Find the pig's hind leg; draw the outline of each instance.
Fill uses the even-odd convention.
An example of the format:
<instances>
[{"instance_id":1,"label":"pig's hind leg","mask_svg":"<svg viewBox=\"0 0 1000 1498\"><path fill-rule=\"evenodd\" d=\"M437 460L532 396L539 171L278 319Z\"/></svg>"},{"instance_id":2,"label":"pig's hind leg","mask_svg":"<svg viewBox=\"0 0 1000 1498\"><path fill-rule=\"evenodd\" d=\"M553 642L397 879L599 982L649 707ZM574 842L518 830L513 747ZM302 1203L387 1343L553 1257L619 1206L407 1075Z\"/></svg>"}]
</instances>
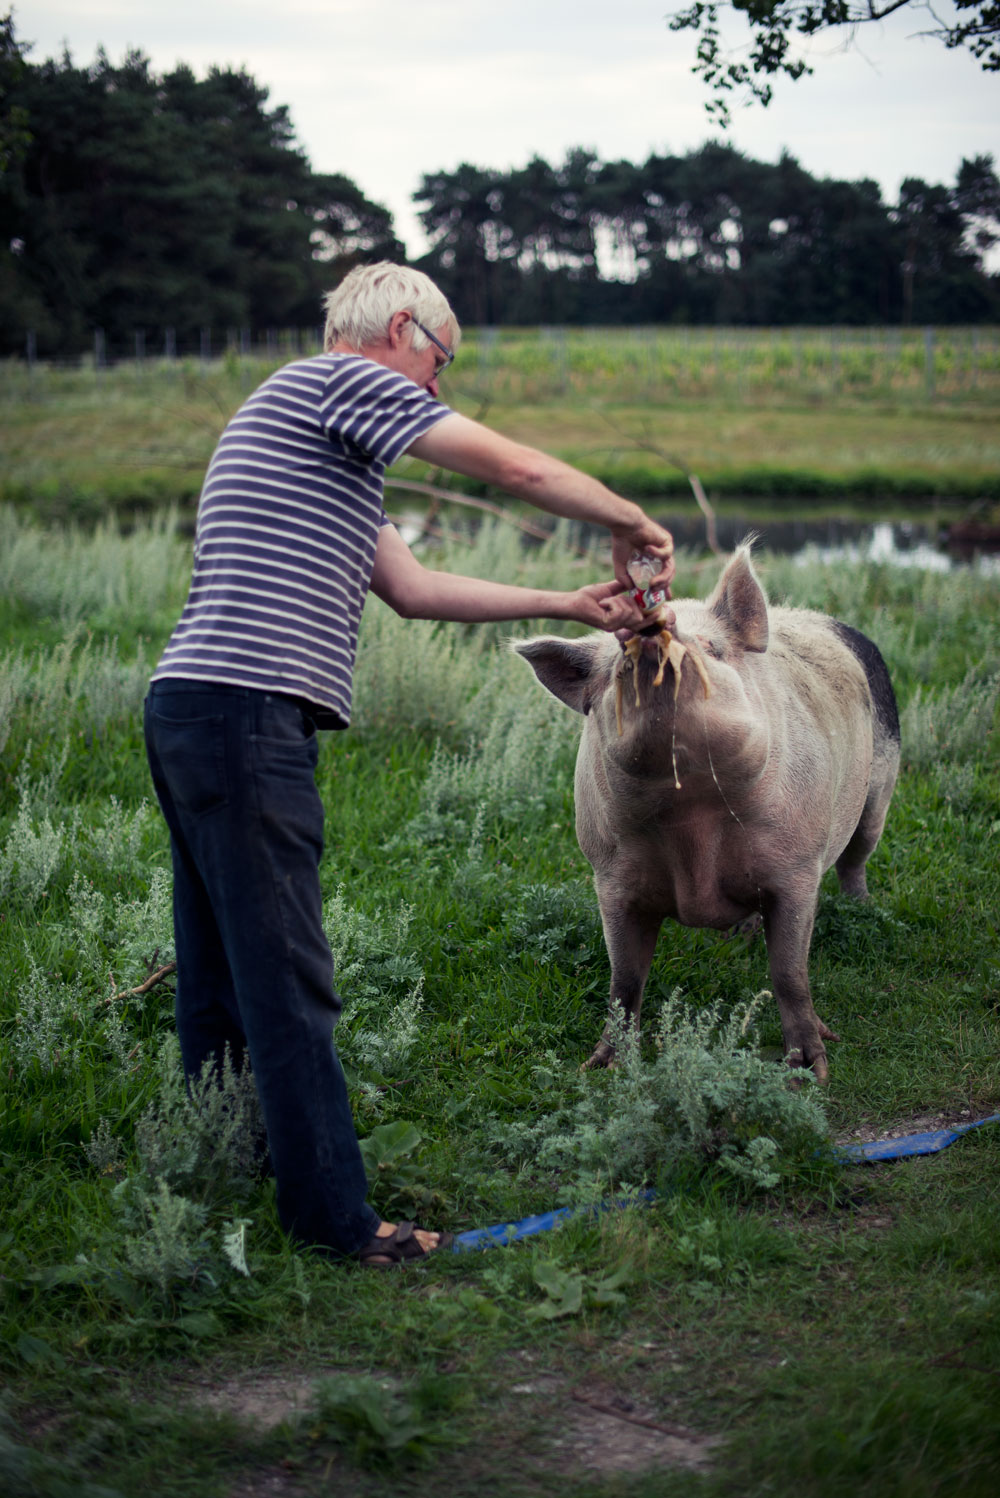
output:
<instances>
[{"instance_id":1,"label":"pig's hind leg","mask_svg":"<svg viewBox=\"0 0 1000 1498\"><path fill-rule=\"evenodd\" d=\"M618 1008L623 1012L626 1022L638 1032L644 991L663 917L621 902L620 898L602 898L599 892L605 940L611 964L609 1015L603 1034L585 1065L588 1069L613 1065L615 1054L612 1018Z\"/></svg>"},{"instance_id":2,"label":"pig's hind leg","mask_svg":"<svg viewBox=\"0 0 1000 1498\"><path fill-rule=\"evenodd\" d=\"M808 956L815 916L816 897L814 893L806 902L786 895L775 900L766 908L764 922L772 986L781 1019L785 1057L791 1068L810 1067L820 1083L828 1080L828 1063L824 1040L836 1040L840 1038L818 1017L813 1004L808 975Z\"/></svg>"},{"instance_id":3,"label":"pig's hind leg","mask_svg":"<svg viewBox=\"0 0 1000 1498\"><path fill-rule=\"evenodd\" d=\"M881 838L896 777L899 756L897 745L895 756L883 755L883 763L875 762L868 796L856 829L844 850L836 861L835 867L841 890L846 894L862 900L867 899L866 864Z\"/></svg>"},{"instance_id":4,"label":"pig's hind leg","mask_svg":"<svg viewBox=\"0 0 1000 1498\"><path fill-rule=\"evenodd\" d=\"M867 900L868 894L865 866L870 855L877 843L881 830L872 839L863 833L864 816L859 827L843 852L837 860L835 866L840 888L843 893L860 900Z\"/></svg>"}]
</instances>

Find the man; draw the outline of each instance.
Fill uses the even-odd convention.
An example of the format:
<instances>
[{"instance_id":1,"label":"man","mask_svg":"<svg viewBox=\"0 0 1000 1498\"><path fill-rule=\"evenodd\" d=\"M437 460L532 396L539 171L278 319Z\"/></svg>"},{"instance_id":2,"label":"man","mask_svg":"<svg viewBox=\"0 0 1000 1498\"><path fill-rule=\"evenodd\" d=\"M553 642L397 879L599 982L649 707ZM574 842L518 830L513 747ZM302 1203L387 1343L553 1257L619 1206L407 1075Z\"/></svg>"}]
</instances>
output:
<instances>
[{"instance_id":1,"label":"man","mask_svg":"<svg viewBox=\"0 0 1000 1498\"><path fill-rule=\"evenodd\" d=\"M371 1206L342 1071L331 1038L340 1009L322 917L318 868L323 846L323 809L315 784L316 728L347 728L360 614L369 587L404 617L476 622L536 617L574 619L606 630L641 625L625 565L636 550L653 555L663 564L654 582L668 588L673 572L671 535L597 481L457 414L438 401L437 376L453 359L461 332L445 298L425 275L384 263L355 269L328 298L324 354L288 365L266 380L228 424L208 468L199 507L191 592L153 678L146 704L146 738L153 780L171 835L177 968L176 1015L185 1072L191 1078L230 1052L237 1067L249 1059L263 1111L281 1225L298 1240L328 1254L379 1266L423 1258L452 1237L380 1221ZM564 592L524 588L428 570L416 559L383 512L383 472L405 452L468 477L485 480L552 513L606 526L611 530L615 580Z\"/></svg>"}]
</instances>

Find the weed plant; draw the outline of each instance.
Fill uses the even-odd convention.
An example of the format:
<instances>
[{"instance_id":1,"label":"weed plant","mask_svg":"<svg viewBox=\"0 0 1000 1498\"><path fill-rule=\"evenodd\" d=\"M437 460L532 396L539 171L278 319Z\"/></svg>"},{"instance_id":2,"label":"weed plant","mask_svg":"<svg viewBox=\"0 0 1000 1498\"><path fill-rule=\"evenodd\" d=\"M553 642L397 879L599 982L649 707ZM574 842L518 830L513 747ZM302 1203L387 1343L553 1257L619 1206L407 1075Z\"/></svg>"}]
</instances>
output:
<instances>
[{"instance_id":1,"label":"weed plant","mask_svg":"<svg viewBox=\"0 0 1000 1498\"><path fill-rule=\"evenodd\" d=\"M376 1275L299 1252L278 1231L250 1076L230 1069L185 1093L173 1038L169 850L144 763L138 720L145 680L184 592L187 544L163 521L132 532L54 535L20 517L12 526L25 569L3 572L0 687L0 1362L8 1392L0 1434L0 1486L14 1493L225 1494L289 1470L306 1490L328 1474L346 1494L371 1490L367 1467L423 1468L457 1492L544 1493L564 1488L567 1450L547 1444L575 1407L511 1390L607 1390L657 1419L721 1438L708 1471L616 1479L618 1492L860 1494L992 1496L998 1465L994 1388L1000 1361L998 1130L977 1129L939 1156L875 1168L836 1166L816 1153L818 1140L914 1129L941 1115L965 1121L1000 1110L998 897L997 582L970 569L935 575L871 564L759 559L774 600L826 609L869 633L883 648L900 695L905 763L863 906L822 887L810 967L818 1009L835 1031L829 1090L788 1088L773 1002L749 1010L769 980L763 946L678 927L663 933L649 983L644 1038L610 1076L578 1073L604 1022L609 973L594 896L573 832L572 775L578 720L544 695L498 631L404 623L373 603L362 623L356 726L323 741L318 776L328 813L324 909L345 1010L338 1031L377 1208L458 1229L504 1223L589 1195L656 1183L656 1204L576 1217L519 1247L441 1259L411 1275ZM566 586L604 569L566 535L522 552L509 526L442 543L433 564ZM271 1369L318 1379L302 1416L256 1432L184 1395L192 1380L228 1381ZM47 543L58 557L65 601L30 576ZM715 581L681 557L678 590ZM610 1492L597 1476L579 1472L576 1491ZM129 585L110 586L111 557Z\"/></svg>"},{"instance_id":2,"label":"weed plant","mask_svg":"<svg viewBox=\"0 0 1000 1498\"><path fill-rule=\"evenodd\" d=\"M505 1148L532 1155L543 1169L554 1169L571 1182L573 1196L595 1201L607 1190L667 1181L712 1163L761 1191L778 1187L783 1169L819 1153L827 1133L826 1118L811 1077L792 1087L784 1062L766 1060L752 1043L755 1013L769 992L723 1017L717 1005L692 1013L676 989L662 1005L653 1033L653 1058L644 1060L637 1034L628 1026L620 1006L610 1017L610 1039L617 1052L616 1066L603 1078L579 1080L573 1106L556 1109L532 1125L508 1124L499 1132Z\"/></svg>"}]
</instances>

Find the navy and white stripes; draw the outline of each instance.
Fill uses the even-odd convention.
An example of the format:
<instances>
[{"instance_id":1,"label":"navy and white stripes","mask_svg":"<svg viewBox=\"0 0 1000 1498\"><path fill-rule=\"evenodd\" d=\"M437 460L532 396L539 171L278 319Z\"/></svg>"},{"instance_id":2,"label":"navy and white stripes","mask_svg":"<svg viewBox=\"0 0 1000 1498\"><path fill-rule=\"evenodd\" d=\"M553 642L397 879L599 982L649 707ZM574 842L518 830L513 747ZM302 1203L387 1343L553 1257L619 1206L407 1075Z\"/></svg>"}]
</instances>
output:
<instances>
[{"instance_id":1,"label":"navy and white stripes","mask_svg":"<svg viewBox=\"0 0 1000 1498\"><path fill-rule=\"evenodd\" d=\"M288 365L269 378L245 403L225 429L207 471L198 511L194 569L188 601L153 676L207 680L276 691L303 698L314 707L320 727L345 727L350 720L351 686L360 617L371 576L379 530L384 521L383 484L385 469L450 410L407 378L359 356L327 354Z\"/></svg>"}]
</instances>

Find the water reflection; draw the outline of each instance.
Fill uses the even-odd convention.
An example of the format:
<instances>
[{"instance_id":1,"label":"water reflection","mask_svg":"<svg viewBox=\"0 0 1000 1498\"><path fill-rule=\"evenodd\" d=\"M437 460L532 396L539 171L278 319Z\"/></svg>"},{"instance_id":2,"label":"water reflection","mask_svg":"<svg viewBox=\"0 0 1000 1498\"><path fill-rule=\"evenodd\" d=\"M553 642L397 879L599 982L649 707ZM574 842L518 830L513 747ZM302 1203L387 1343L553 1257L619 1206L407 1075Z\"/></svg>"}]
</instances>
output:
<instances>
[{"instance_id":1,"label":"water reflection","mask_svg":"<svg viewBox=\"0 0 1000 1498\"><path fill-rule=\"evenodd\" d=\"M888 522L882 522L869 527L863 539L825 547L810 547L797 555L803 558L811 552L824 561L844 560L883 563L914 567L940 572L949 572L956 564L956 559L925 538L917 538L905 533L905 527L897 527Z\"/></svg>"},{"instance_id":2,"label":"water reflection","mask_svg":"<svg viewBox=\"0 0 1000 1498\"><path fill-rule=\"evenodd\" d=\"M907 522L880 521L868 523L844 518L756 520L752 517L716 516L719 546L727 552L751 534L759 547L803 560L872 562L944 572L970 565L989 575L1000 575L1000 552L949 543L947 535L933 526ZM679 547L703 548L705 544L704 522L698 517L666 516L663 521L671 530Z\"/></svg>"},{"instance_id":3,"label":"water reflection","mask_svg":"<svg viewBox=\"0 0 1000 1498\"><path fill-rule=\"evenodd\" d=\"M751 515L716 515L717 544L726 553L752 535L758 547L802 560L871 562L943 572L969 566L989 576L1000 576L1000 552L996 543L964 543L934 525L903 521L865 521L843 517L759 519ZM706 549L705 521L700 514L671 514L651 501L647 510L671 530L678 548L700 552ZM440 540L440 519L429 525L426 513L411 511L397 519L397 524L408 545L434 544Z\"/></svg>"}]
</instances>

